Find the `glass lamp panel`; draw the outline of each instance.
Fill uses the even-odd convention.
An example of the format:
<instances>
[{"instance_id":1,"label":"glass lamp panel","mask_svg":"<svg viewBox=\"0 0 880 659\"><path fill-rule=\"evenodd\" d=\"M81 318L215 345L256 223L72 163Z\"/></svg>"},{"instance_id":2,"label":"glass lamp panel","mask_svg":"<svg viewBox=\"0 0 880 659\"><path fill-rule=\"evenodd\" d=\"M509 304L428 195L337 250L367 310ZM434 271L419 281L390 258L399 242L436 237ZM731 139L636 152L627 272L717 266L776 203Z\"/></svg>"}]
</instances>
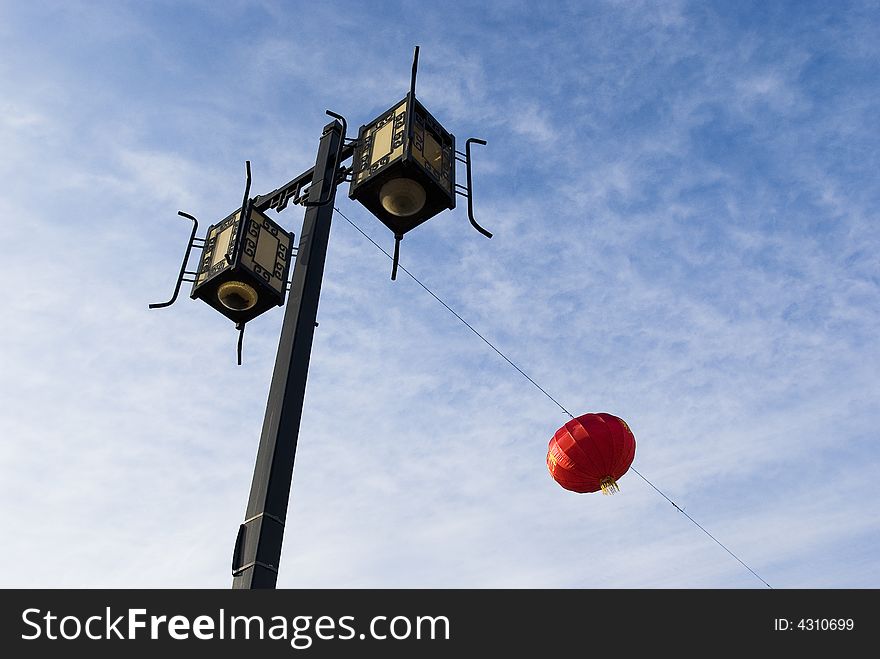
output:
<instances>
[{"instance_id":1,"label":"glass lamp panel","mask_svg":"<svg viewBox=\"0 0 880 659\"><path fill-rule=\"evenodd\" d=\"M279 295L283 295L286 284L285 278L290 252L290 236L273 222L255 210L251 215L244 241L245 243L241 259L242 265L250 270L266 284L276 291Z\"/></svg>"},{"instance_id":2,"label":"glass lamp panel","mask_svg":"<svg viewBox=\"0 0 880 659\"><path fill-rule=\"evenodd\" d=\"M425 133L424 148L424 157L426 164L430 165L439 176L442 171L442 149L439 143L430 132Z\"/></svg>"},{"instance_id":3,"label":"glass lamp panel","mask_svg":"<svg viewBox=\"0 0 880 659\"><path fill-rule=\"evenodd\" d=\"M390 156L392 149L391 149L394 125L391 121L378 128L373 135L373 140L370 165L376 165L384 157Z\"/></svg>"},{"instance_id":4,"label":"glass lamp panel","mask_svg":"<svg viewBox=\"0 0 880 659\"><path fill-rule=\"evenodd\" d=\"M225 258L231 243L234 239L238 224L239 211L219 224L210 228L207 236L201 264L195 285L199 285L220 271L229 266Z\"/></svg>"},{"instance_id":5,"label":"glass lamp panel","mask_svg":"<svg viewBox=\"0 0 880 659\"><path fill-rule=\"evenodd\" d=\"M366 143L363 155L360 160L356 181L358 183L364 181L386 165L403 155L407 104L405 99L391 111L385 114L365 130L365 137Z\"/></svg>"},{"instance_id":6,"label":"glass lamp panel","mask_svg":"<svg viewBox=\"0 0 880 659\"><path fill-rule=\"evenodd\" d=\"M436 121L428 115L421 106L417 105L413 130L412 157L431 177L449 193L452 191L452 181L451 170L453 157L451 139L447 137L442 129Z\"/></svg>"},{"instance_id":7,"label":"glass lamp panel","mask_svg":"<svg viewBox=\"0 0 880 659\"><path fill-rule=\"evenodd\" d=\"M234 232L233 225L229 225L218 234L214 248L211 262L209 268L211 268L224 259L228 251L230 242L232 241Z\"/></svg>"}]
</instances>

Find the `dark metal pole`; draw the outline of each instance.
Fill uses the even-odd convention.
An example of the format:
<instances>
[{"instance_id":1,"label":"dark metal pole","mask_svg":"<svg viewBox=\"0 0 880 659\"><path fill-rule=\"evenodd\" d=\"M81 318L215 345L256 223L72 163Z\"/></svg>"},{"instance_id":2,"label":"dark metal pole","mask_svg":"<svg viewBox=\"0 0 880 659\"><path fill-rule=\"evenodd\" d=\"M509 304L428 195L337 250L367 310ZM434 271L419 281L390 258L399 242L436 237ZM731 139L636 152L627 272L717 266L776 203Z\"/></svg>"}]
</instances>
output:
<instances>
[{"instance_id":1,"label":"dark metal pole","mask_svg":"<svg viewBox=\"0 0 880 659\"><path fill-rule=\"evenodd\" d=\"M308 369L335 197L339 146L344 137L342 124L335 120L325 127L320 143L308 201L314 202L329 200L326 204L307 207L305 214L289 297L287 302L245 519L239 530L233 558L233 589L275 588L279 565Z\"/></svg>"}]
</instances>

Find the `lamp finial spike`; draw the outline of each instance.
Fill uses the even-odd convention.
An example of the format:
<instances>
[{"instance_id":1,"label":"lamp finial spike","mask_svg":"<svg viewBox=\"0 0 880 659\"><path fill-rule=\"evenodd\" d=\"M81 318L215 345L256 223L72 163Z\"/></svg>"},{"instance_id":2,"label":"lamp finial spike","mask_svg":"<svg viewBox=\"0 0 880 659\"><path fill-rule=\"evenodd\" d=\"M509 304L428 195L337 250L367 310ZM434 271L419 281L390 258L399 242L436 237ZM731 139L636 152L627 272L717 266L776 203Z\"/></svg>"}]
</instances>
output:
<instances>
[{"instance_id":1,"label":"lamp finial spike","mask_svg":"<svg viewBox=\"0 0 880 659\"><path fill-rule=\"evenodd\" d=\"M414 56L413 60L411 82L410 93L410 97L414 99L415 97L415 87L418 64L419 48L416 44L414 51Z\"/></svg>"}]
</instances>

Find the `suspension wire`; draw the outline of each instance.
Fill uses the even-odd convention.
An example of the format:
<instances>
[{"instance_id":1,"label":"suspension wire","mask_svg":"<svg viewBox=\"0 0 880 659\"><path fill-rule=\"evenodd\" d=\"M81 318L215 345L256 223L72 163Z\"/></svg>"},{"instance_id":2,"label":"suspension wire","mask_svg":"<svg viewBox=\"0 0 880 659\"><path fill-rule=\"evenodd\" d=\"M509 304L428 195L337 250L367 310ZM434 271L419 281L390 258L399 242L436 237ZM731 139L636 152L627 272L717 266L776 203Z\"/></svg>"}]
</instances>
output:
<instances>
[{"instance_id":1,"label":"suspension wire","mask_svg":"<svg viewBox=\"0 0 880 659\"><path fill-rule=\"evenodd\" d=\"M569 411L486 338L401 264L398 263L398 268L403 271L420 286L509 364L562 410L566 414L574 420L574 415ZM698 528L716 543L770 589L773 587L708 531L681 508L634 467L629 468L635 473ZM391 255L342 212L338 207L334 207L336 212L340 215L365 238L390 259L395 260Z\"/></svg>"},{"instance_id":2,"label":"suspension wire","mask_svg":"<svg viewBox=\"0 0 880 659\"><path fill-rule=\"evenodd\" d=\"M397 262L397 267L408 275L421 287L443 306L492 349L561 409L564 412L571 418L576 418L543 388L539 385L518 366L505 355L432 291L402 265ZM394 259L389 253L364 232L337 208L335 207L336 211L370 242L389 258Z\"/></svg>"},{"instance_id":3,"label":"suspension wire","mask_svg":"<svg viewBox=\"0 0 880 659\"><path fill-rule=\"evenodd\" d=\"M768 583L745 563L735 554L681 508L631 465L630 469L634 472L663 497L673 506L729 554L757 578L769 588L772 589L772 586Z\"/></svg>"}]
</instances>

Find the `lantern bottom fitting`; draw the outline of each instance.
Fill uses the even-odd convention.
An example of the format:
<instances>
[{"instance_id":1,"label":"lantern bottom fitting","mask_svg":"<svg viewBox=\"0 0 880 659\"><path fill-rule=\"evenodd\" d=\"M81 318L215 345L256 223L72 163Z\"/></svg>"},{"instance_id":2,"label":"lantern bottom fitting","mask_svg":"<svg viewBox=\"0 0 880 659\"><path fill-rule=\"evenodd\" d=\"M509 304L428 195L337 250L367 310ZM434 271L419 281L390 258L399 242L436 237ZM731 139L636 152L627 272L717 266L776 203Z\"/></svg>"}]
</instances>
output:
<instances>
[{"instance_id":1,"label":"lantern bottom fitting","mask_svg":"<svg viewBox=\"0 0 880 659\"><path fill-rule=\"evenodd\" d=\"M426 192L423 186L410 178L396 178L388 181L382 186L379 192L380 201L384 209L393 215L400 217L407 217L417 214L426 204Z\"/></svg>"},{"instance_id":2,"label":"lantern bottom fitting","mask_svg":"<svg viewBox=\"0 0 880 659\"><path fill-rule=\"evenodd\" d=\"M243 282L234 280L223 283L217 288L217 299L225 308L235 311L245 311L254 307L257 303L258 299L258 295L255 289L249 285Z\"/></svg>"}]
</instances>

